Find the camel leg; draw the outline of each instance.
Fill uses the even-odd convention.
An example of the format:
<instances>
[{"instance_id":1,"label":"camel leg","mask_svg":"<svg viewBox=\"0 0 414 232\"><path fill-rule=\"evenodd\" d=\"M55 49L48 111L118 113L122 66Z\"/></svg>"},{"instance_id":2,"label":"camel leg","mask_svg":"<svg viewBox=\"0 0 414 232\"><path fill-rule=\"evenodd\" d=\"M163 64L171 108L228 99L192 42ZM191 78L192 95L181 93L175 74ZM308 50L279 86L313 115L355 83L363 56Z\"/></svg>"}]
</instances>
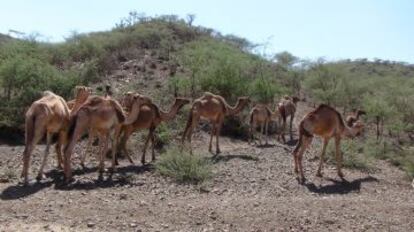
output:
<instances>
[{"instance_id":1,"label":"camel leg","mask_svg":"<svg viewBox=\"0 0 414 232\"><path fill-rule=\"evenodd\" d=\"M116 171L117 160L116 155L117 157L117 151L119 135L120 135L121 126L116 126L112 135L112 145L111 152L112 162L112 166L111 171L112 173Z\"/></svg>"},{"instance_id":2,"label":"camel leg","mask_svg":"<svg viewBox=\"0 0 414 232\"><path fill-rule=\"evenodd\" d=\"M260 135L259 144L261 147L262 143L264 130L264 123L262 122L260 126Z\"/></svg>"},{"instance_id":3,"label":"camel leg","mask_svg":"<svg viewBox=\"0 0 414 232\"><path fill-rule=\"evenodd\" d=\"M323 142L323 146L320 158L320 162L319 167L316 174L317 177L321 177L323 176L322 174L322 170L324 161L324 157L326 152L326 148L329 141L329 139L328 138L324 138Z\"/></svg>"},{"instance_id":4,"label":"camel leg","mask_svg":"<svg viewBox=\"0 0 414 232\"><path fill-rule=\"evenodd\" d=\"M211 154L212 152L212 144L213 136L215 135L216 125L214 121L211 121L211 125L210 138L209 145L209 149L208 149Z\"/></svg>"},{"instance_id":5,"label":"camel leg","mask_svg":"<svg viewBox=\"0 0 414 232\"><path fill-rule=\"evenodd\" d=\"M192 118L190 126L188 130L187 138L189 142L190 154L192 154L192 148L191 144L192 134L194 129L198 124L199 118L198 114L197 114L193 112Z\"/></svg>"},{"instance_id":6,"label":"camel leg","mask_svg":"<svg viewBox=\"0 0 414 232\"><path fill-rule=\"evenodd\" d=\"M151 139L152 151L152 162L154 162L156 158L155 157L155 133L154 135L155 128L153 128L152 133Z\"/></svg>"},{"instance_id":7,"label":"camel leg","mask_svg":"<svg viewBox=\"0 0 414 232\"><path fill-rule=\"evenodd\" d=\"M303 167L302 163L303 155L306 150L312 141L312 137L302 136L300 143L298 144L299 148L296 148L293 155L294 155L295 163L295 173L299 173L299 181L302 185L304 183L305 179L303 171Z\"/></svg>"},{"instance_id":8,"label":"camel leg","mask_svg":"<svg viewBox=\"0 0 414 232\"><path fill-rule=\"evenodd\" d=\"M88 142L86 147L82 155L81 156L81 165L84 170L86 168L85 163L86 157L91 148L95 138L93 134L91 133L89 133L88 138Z\"/></svg>"},{"instance_id":9,"label":"camel leg","mask_svg":"<svg viewBox=\"0 0 414 232\"><path fill-rule=\"evenodd\" d=\"M294 114L293 113L290 117L290 130L289 128L290 132L290 139L292 142L293 138L293 133L292 129L293 125Z\"/></svg>"},{"instance_id":10,"label":"camel leg","mask_svg":"<svg viewBox=\"0 0 414 232\"><path fill-rule=\"evenodd\" d=\"M52 134L48 132L46 134L46 146L43 159L40 167L39 170L37 177L36 176L37 181L40 181L43 177L43 170L47 160L49 153L50 146L52 137Z\"/></svg>"},{"instance_id":11,"label":"camel leg","mask_svg":"<svg viewBox=\"0 0 414 232\"><path fill-rule=\"evenodd\" d=\"M143 153L141 157L141 163L144 164L145 164L145 159L146 151L150 138L152 135L152 126L149 130L149 132L146 139L143 150Z\"/></svg>"},{"instance_id":12,"label":"camel leg","mask_svg":"<svg viewBox=\"0 0 414 232\"><path fill-rule=\"evenodd\" d=\"M71 181L72 179L71 161L71 157L72 153L77 141L78 141L87 127L89 122L87 121L90 121L85 118L86 119L79 119L84 115L80 114L77 116L75 128L72 136L70 139L70 141L66 147L64 153L64 173L66 181L67 182Z\"/></svg>"},{"instance_id":13,"label":"camel leg","mask_svg":"<svg viewBox=\"0 0 414 232\"><path fill-rule=\"evenodd\" d=\"M33 138L26 138L26 145L23 154L23 167L21 177L24 178L24 184L27 185L28 183L28 171L30 167L30 161L32 152L35 146L41 139L45 131L45 126L46 125L37 123L43 121L41 120L37 120L34 124L34 128L31 128L34 130L33 134Z\"/></svg>"},{"instance_id":14,"label":"camel leg","mask_svg":"<svg viewBox=\"0 0 414 232\"><path fill-rule=\"evenodd\" d=\"M59 131L59 136L58 141L55 146L55 148L57 156L57 167L58 169L62 169L63 162L62 153L62 146L66 146L65 145L67 142L67 131L61 131L60 133Z\"/></svg>"},{"instance_id":15,"label":"camel leg","mask_svg":"<svg viewBox=\"0 0 414 232\"><path fill-rule=\"evenodd\" d=\"M270 144L268 142L268 124L269 124L267 120L265 122L265 145L266 145Z\"/></svg>"},{"instance_id":16,"label":"camel leg","mask_svg":"<svg viewBox=\"0 0 414 232\"><path fill-rule=\"evenodd\" d=\"M104 135L101 135L99 139L100 143L99 162L99 174L98 179L100 179L100 181L103 177L103 173L105 168L105 157L107 152L108 146L108 142L109 138L108 133Z\"/></svg>"},{"instance_id":17,"label":"camel leg","mask_svg":"<svg viewBox=\"0 0 414 232\"><path fill-rule=\"evenodd\" d=\"M254 120L251 124L250 122L249 139L248 144L251 144L254 140L254 129L256 125L255 126Z\"/></svg>"},{"instance_id":18,"label":"camel leg","mask_svg":"<svg viewBox=\"0 0 414 232\"><path fill-rule=\"evenodd\" d=\"M219 145L219 141L220 133L222 127L223 121L225 119L221 118L216 125L216 129L215 134L216 132L216 154L220 154L221 152Z\"/></svg>"},{"instance_id":19,"label":"camel leg","mask_svg":"<svg viewBox=\"0 0 414 232\"><path fill-rule=\"evenodd\" d=\"M344 178L344 174L343 174L341 169L342 165L342 155L340 149L340 142L341 138L338 136L336 136L335 139L336 156L337 166L337 172L339 177L343 179Z\"/></svg>"},{"instance_id":20,"label":"camel leg","mask_svg":"<svg viewBox=\"0 0 414 232\"><path fill-rule=\"evenodd\" d=\"M134 164L134 162L132 158L127 149L127 142L129 138L132 134L133 132L133 128L131 127L126 127L124 131L124 134L122 138L121 137L120 146L120 151L124 152L128 159L131 164ZM116 159L116 163L118 163L117 161L117 157Z\"/></svg>"}]
</instances>

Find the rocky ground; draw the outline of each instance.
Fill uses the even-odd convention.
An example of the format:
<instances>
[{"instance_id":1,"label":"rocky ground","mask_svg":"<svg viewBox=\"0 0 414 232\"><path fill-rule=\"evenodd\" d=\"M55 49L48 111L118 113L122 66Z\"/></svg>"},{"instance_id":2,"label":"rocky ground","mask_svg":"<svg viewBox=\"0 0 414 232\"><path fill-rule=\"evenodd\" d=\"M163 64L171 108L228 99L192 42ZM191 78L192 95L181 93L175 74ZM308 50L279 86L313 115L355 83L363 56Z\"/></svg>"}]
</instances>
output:
<instances>
[{"instance_id":1,"label":"rocky ground","mask_svg":"<svg viewBox=\"0 0 414 232\"><path fill-rule=\"evenodd\" d=\"M377 171L370 174L348 169L344 170L347 182L340 181L333 166L327 164L324 178L315 177L317 162L314 150L308 153L305 163L307 182L304 186L298 184L292 171L292 161L288 147L278 145L265 147L250 146L242 141L222 138L222 154L213 161L214 178L201 185L180 185L158 175L151 166L130 166L125 160L112 180L97 181L96 163L93 157L88 157L89 162L87 170L83 171L76 165L76 183L68 186L62 186L61 173L49 165L46 169L48 177L39 183L32 183L27 188L20 185L17 178L21 170L21 154L24 147L0 146L0 172L3 176L0 185L0 231L197 231L412 231L414 227L414 190L402 171L382 161L376 163ZM195 148L207 157L212 155L206 154L208 135L200 132L196 137ZM31 177L34 178L44 146L38 146L34 154ZM137 160L140 152L133 152Z\"/></svg>"}]
</instances>

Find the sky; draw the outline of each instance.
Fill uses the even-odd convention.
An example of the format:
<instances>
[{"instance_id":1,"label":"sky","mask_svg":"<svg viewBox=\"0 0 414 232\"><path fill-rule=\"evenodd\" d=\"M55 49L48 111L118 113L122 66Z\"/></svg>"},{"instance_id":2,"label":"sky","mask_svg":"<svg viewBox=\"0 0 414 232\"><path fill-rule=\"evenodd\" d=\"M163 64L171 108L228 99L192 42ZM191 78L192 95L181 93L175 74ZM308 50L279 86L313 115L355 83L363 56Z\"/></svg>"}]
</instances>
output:
<instances>
[{"instance_id":1,"label":"sky","mask_svg":"<svg viewBox=\"0 0 414 232\"><path fill-rule=\"evenodd\" d=\"M38 33L42 35L42 39L52 42L62 41L74 31L85 32L109 30L132 10L144 13L148 16L168 14L174 14L184 17L188 14L196 14L194 25L200 25L218 30L223 34L233 34L247 39L256 44L265 44L260 52L269 54L277 52L287 51L299 57L307 59L315 59L322 57L328 60L366 58L372 59L376 58L414 63L414 1L410 0L275 0L176 0L172 1L164 0L119 0L115 1L103 0L73 0L69 1L57 0L10 0L1 2L0 15L0 33L14 35L8 30L17 30L27 34Z\"/></svg>"}]
</instances>

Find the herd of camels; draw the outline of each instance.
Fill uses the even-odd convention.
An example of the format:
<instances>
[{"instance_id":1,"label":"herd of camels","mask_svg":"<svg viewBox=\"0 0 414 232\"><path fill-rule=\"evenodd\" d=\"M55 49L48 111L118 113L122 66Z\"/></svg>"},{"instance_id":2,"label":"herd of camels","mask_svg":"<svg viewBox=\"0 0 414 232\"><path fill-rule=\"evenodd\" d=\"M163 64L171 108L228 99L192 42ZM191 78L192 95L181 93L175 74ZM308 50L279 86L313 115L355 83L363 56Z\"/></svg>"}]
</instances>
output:
<instances>
[{"instance_id":1,"label":"herd of camels","mask_svg":"<svg viewBox=\"0 0 414 232\"><path fill-rule=\"evenodd\" d=\"M135 163L127 150L127 142L132 133L141 129L148 129L149 133L145 141L141 162L145 164L145 154L150 140L151 142L152 160L155 160L154 150L155 130L160 123L173 119L183 106L192 102L185 98L176 98L168 113L163 111L148 97L134 92L125 93L120 102L113 98L109 86L106 86L106 94L102 96L92 95L91 87L77 86L75 90L75 99L67 102L61 97L49 91L45 91L42 97L31 105L26 114L25 125L25 147L23 155L23 167L22 176L25 185L29 183L28 174L31 154L36 144L46 135L46 146L42 162L36 180L41 180L43 176L43 170L48 157L53 134L58 134L58 139L56 143L57 163L57 168L63 169L65 181L69 183L72 179L71 156L76 144L84 134L88 134L88 145L81 155L81 164L84 168L85 158L95 138L99 139L99 177L101 180L104 170L104 161L110 143L112 159L111 173L116 170L117 160L117 150L123 152L131 163ZM317 176L322 176L322 169L326 147L330 139L334 137L336 148L337 172L339 177L344 178L341 170L342 156L340 152L340 142L342 138L350 138L360 135L365 125L358 118L364 111L356 111L344 121L340 113L332 107L322 104L306 115L299 123L299 139L293 152L294 164L294 169L300 183L304 183L305 179L303 172L302 161L303 154L311 143L314 136L320 136L323 140L323 146ZM230 106L223 97L205 91L201 97L193 101L182 137L182 146L184 147L186 138L189 142L191 151L191 139L193 131L201 118L211 123L211 135L209 143L209 151L212 152L213 137L216 137L216 154L220 153L219 139L220 131L226 116L238 114L251 102L249 97L239 97L235 106ZM290 137L292 141L292 125L299 98L286 96L281 99L274 112L265 104L256 104L250 111L250 144L258 125L261 129L261 135L266 134L266 143L268 143L267 131L269 123L276 120L282 124L278 139L285 143L285 137L284 133L287 120L290 116Z\"/></svg>"}]
</instances>

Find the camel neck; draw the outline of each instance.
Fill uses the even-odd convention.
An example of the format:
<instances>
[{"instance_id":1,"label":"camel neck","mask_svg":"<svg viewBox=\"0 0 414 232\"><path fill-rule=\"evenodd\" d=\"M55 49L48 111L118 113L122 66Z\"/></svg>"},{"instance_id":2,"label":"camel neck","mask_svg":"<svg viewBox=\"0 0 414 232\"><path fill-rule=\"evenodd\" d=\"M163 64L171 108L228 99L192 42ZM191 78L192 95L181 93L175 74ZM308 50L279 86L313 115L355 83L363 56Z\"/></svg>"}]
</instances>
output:
<instances>
[{"instance_id":1,"label":"camel neck","mask_svg":"<svg viewBox=\"0 0 414 232\"><path fill-rule=\"evenodd\" d=\"M159 108L160 116L162 121L168 121L173 119L176 115L178 111L183 105L184 104L178 104L176 101L171 107L169 111L167 112L163 111L160 109Z\"/></svg>"},{"instance_id":2,"label":"camel neck","mask_svg":"<svg viewBox=\"0 0 414 232\"><path fill-rule=\"evenodd\" d=\"M245 104L241 103L241 102L239 99L234 107L228 105L227 114L228 115L233 115L237 114L244 108Z\"/></svg>"}]
</instances>

